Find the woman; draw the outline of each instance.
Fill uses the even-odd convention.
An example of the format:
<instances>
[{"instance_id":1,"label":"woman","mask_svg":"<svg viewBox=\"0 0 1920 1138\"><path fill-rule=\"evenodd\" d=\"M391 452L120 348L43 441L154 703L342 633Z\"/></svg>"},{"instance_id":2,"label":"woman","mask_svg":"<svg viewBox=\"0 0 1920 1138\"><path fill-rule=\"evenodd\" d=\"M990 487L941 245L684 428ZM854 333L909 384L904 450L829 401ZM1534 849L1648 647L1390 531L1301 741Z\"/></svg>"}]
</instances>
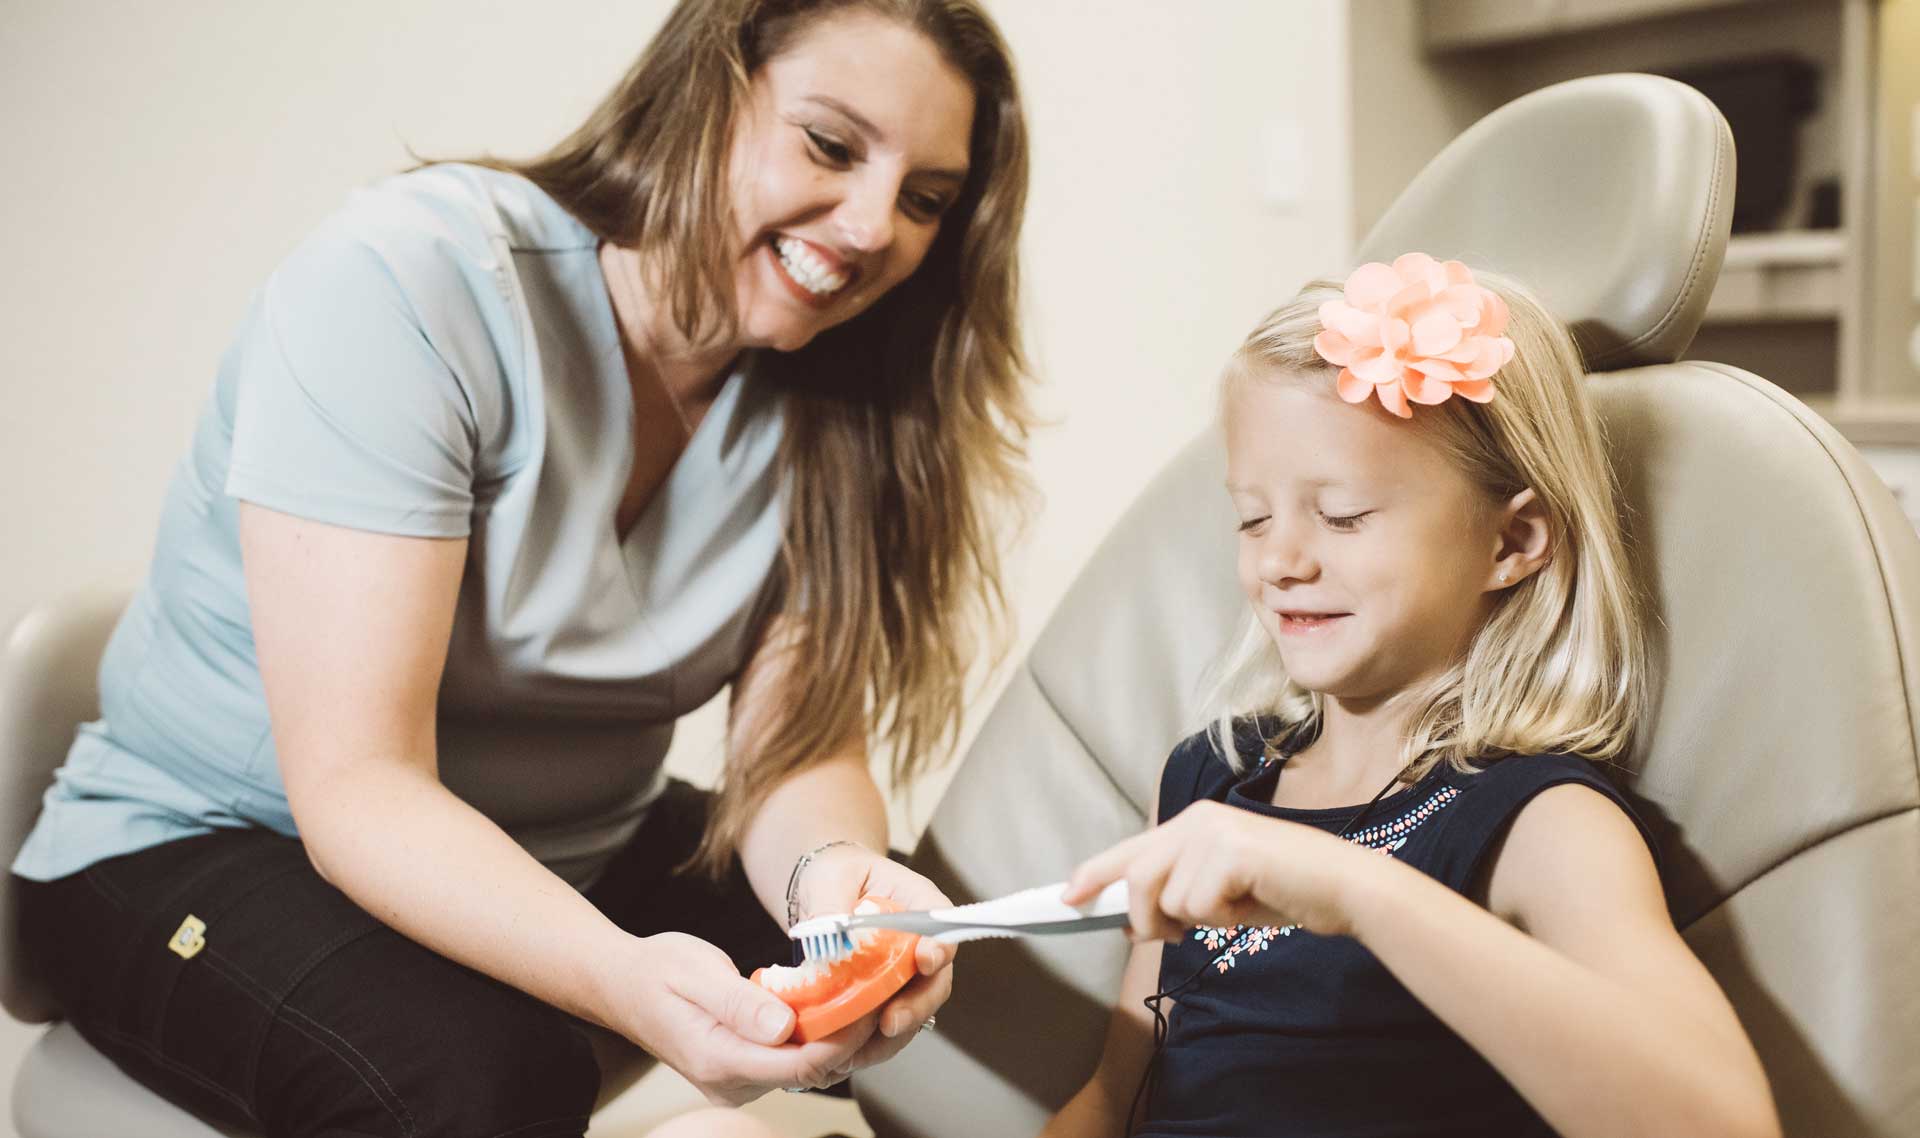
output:
<instances>
[{"instance_id":1,"label":"woman","mask_svg":"<svg viewBox=\"0 0 1920 1138\"><path fill-rule=\"evenodd\" d=\"M428 166L365 191L292 254L254 302L167 500L151 575L117 630L102 667L103 719L83 729L14 868L25 887L29 951L83 1034L133 1074L179 1102L278 1134L581 1134L599 1083L590 1024L642 1046L721 1102L742 1102L773 1086L825 1085L902 1048L947 996L949 955L927 945L916 980L876 1016L824 1042L785 1045L792 1013L738 972L786 953L781 923L882 892L914 907L945 903L933 885L887 860L884 802L867 769L868 740L884 742L907 778L952 739L975 637L1002 617L992 506L1019 487L1027 419L1015 317L1015 249L1027 175L1022 117L1005 45L973 0L682 0L631 72L575 135L535 162ZM674 718L728 685L732 705L724 786L714 801L660 774Z\"/></svg>"}]
</instances>

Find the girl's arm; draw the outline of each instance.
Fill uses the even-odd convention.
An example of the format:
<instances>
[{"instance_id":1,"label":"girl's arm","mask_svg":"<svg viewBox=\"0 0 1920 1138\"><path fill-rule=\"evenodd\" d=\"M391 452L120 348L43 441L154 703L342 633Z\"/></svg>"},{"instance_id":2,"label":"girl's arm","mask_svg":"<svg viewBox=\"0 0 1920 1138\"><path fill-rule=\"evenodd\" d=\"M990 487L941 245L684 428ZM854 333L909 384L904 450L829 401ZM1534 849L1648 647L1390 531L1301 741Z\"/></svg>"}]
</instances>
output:
<instances>
[{"instance_id":1,"label":"girl's arm","mask_svg":"<svg viewBox=\"0 0 1920 1138\"><path fill-rule=\"evenodd\" d=\"M1134 944L1126 965L1097 1066L1086 1084L1056 1113L1043 1130L1039 1138L1108 1138L1126 1131L1135 1096L1153 1053L1153 1018L1142 1002L1157 990L1162 948L1157 940Z\"/></svg>"},{"instance_id":2,"label":"girl's arm","mask_svg":"<svg viewBox=\"0 0 1920 1138\"><path fill-rule=\"evenodd\" d=\"M1163 945L1158 940L1141 940L1134 943L1125 966L1099 1059L1089 1081L1051 1118L1039 1138L1106 1138L1131 1131L1133 1099L1153 1055L1154 1018L1143 1002L1158 990ZM1158 824L1160 805L1156 799L1148 815L1149 834Z\"/></svg>"},{"instance_id":3,"label":"girl's arm","mask_svg":"<svg viewBox=\"0 0 1920 1138\"><path fill-rule=\"evenodd\" d=\"M791 1030L792 1015L779 1000L740 977L720 949L677 933L639 939L621 930L487 818L446 789L437 776L437 698L466 551L466 541L393 537L316 523L242 503L239 532L252 624L281 772L305 848L317 871L365 909L411 940L633 1040L688 1077L715 1101L747 1101L771 1085L825 1085L851 1049L830 1043L775 1047Z\"/></svg>"},{"instance_id":4,"label":"girl's arm","mask_svg":"<svg viewBox=\"0 0 1920 1138\"><path fill-rule=\"evenodd\" d=\"M1777 1136L1780 1130L1763 1070L1727 999L1672 926L1651 857L1639 833L1623 813L1590 788L1565 784L1543 792L1518 813L1492 865L1486 910L1408 866L1377 857L1377 871L1354 876L1346 898L1352 931L1423 1003L1494 1065L1561 1134L1579 1136L1679 1133L1694 1135Z\"/></svg>"},{"instance_id":5,"label":"girl's arm","mask_svg":"<svg viewBox=\"0 0 1920 1138\"><path fill-rule=\"evenodd\" d=\"M1129 884L1133 935L1168 939L1194 924L1297 923L1321 935L1352 935L1364 943L1417 998L1493 1064L1558 1132L1571 1138L1678 1133L1746 1138L1777 1138L1780 1132L1763 1071L1727 1001L1672 927L1650 855L1630 819L1594 791L1577 785L1542 791L1515 819L1491 869L1487 909L1407 865L1318 830L1202 800L1165 824L1093 857L1076 872L1065 900L1076 903L1123 876Z\"/></svg>"}]
</instances>

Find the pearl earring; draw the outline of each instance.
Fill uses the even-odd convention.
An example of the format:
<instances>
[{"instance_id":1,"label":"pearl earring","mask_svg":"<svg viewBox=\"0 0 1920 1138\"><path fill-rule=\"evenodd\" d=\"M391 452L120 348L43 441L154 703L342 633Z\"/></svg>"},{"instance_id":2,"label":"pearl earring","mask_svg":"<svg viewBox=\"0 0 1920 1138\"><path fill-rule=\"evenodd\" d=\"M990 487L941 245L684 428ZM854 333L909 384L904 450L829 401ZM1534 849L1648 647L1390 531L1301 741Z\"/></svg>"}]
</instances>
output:
<instances>
[{"instance_id":1,"label":"pearl earring","mask_svg":"<svg viewBox=\"0 0 1920 1138\"><path fill-rule=\"evenodd\" d=\"M1498 574L1498 582L1502 584L1506 584L1510 576L1504 571Z\"/></svg>"}]
</instances>

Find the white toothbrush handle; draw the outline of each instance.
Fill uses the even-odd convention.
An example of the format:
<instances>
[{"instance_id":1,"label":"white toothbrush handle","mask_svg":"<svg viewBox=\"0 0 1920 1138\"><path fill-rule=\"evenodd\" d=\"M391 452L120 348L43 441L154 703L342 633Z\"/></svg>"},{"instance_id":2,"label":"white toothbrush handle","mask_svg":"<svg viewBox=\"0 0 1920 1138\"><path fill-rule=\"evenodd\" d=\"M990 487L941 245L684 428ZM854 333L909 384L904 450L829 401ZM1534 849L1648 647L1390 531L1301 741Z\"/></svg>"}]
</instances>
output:
<instances>
[{"instance_id":1,"label":"white toothbrush handle","mask_svg":"<svg viewBox=\"0 0 1920 1138\"><path fill-rule=\"evenodd\" d=\"M927 913L930 920L949 923L955 927L930 934L937 940L952 942L997 936L1069 933L1104 928L1124 927L1129 897L1124 880L1109 885L1088 903L1075 907L1061 901L1065 882L1030 889L995 899Z\"/></svg>"}]
</instances>

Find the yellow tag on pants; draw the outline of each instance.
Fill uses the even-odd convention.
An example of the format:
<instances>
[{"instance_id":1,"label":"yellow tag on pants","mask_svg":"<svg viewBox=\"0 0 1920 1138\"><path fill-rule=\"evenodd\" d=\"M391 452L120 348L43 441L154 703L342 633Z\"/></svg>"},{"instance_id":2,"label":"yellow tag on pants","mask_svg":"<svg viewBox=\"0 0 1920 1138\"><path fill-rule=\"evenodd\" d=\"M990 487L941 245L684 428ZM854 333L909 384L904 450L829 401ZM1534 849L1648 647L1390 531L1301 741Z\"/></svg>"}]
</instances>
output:
<instances>
[{"instance_id":1,"label":"yellow tag on pants","mask_svg":"<svg viewBox=\"0 0 1920 1138\"><path fill-rule=\"evenodd\" d=\"M184 959L190 959L205 947L206 924L198 918L189 914L172 936L168 944L169 949Z\"/></svg>"}]
</instances>

